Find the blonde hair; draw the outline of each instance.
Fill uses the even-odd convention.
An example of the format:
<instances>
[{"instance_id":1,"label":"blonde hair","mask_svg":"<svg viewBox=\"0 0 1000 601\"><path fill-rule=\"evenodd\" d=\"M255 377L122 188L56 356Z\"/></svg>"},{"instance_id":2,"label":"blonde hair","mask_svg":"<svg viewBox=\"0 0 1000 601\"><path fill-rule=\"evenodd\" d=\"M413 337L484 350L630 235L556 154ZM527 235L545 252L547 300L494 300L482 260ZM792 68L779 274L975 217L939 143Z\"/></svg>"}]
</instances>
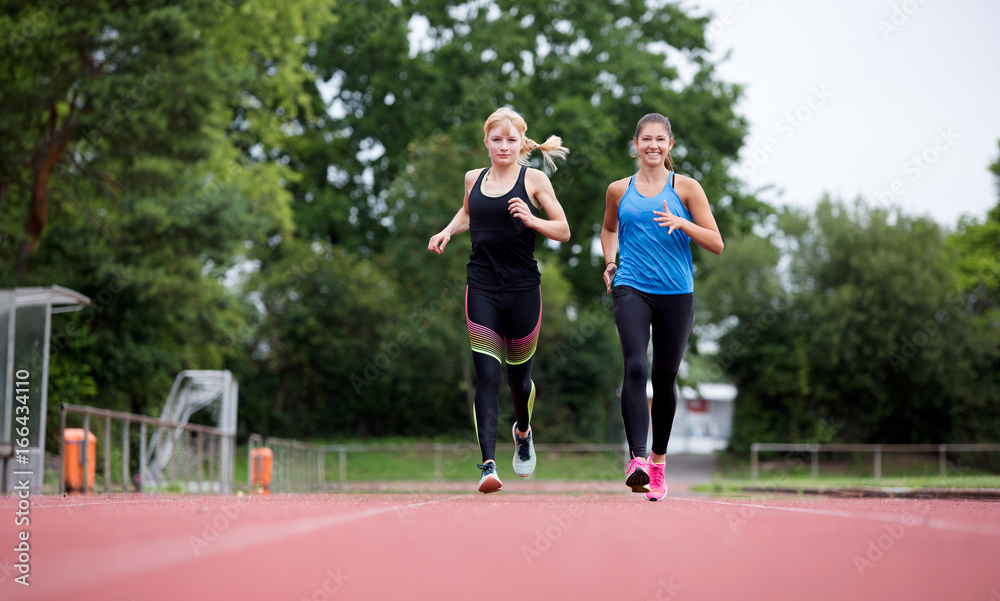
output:
<instances>
[{"instance_id":1,"label":"blonde hair","mask_svg":"<svg viewBox=\"0 0 1000 601\"><path fill-rule=\"evenodd\" d=\"M637 123L634 139L638 139L643 129L647 124L654 123L663 125L667 130L669 139L673 140L672 128L668 118L658 113L650 113L643 116ZM664 165L667 170L674 171L673 160L668 149L664 161ZM630 155L636 159L636 163L641 167L641 162L637 150L636 153Z\"/></svg>"},{"instance_id":2,"label":"blonde hair","mask_svg":"<svg viewBox=\"0 0 1000 601\"><path fill-rule=\"evenodd\" d=\"M563 147L561 138L557 136L549 136L541 145L524 135L528 126L523 117L515 111L505 106L493 112L486 121L484 127L484 137L488 136L490 131L498 127L504 135L509 134L512 128L517 130L521 135L523 139L517 162L523 165L528 165L527 157L535 148L542 152L544 163L554 171L557 169L553 158L564 159L569 152L567 148Z\"/></svg>"}]
</instances>

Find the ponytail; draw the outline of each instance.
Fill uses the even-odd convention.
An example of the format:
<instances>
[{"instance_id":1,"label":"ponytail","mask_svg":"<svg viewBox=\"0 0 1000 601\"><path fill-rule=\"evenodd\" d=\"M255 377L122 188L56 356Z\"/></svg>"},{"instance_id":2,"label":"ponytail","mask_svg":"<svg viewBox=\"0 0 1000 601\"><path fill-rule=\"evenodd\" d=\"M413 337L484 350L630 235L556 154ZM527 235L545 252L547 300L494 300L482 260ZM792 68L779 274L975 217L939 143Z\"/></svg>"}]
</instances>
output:
<instances>
[{"instance_id":1,"label":"ponytail","mask_svg":"<svg viewBox=\"0 0 1000 601\"><path fill-rule=\"evenodd\" d=\"M551 136L541 145L524 135L527 128L526 122L518 113L507 107L502 107L491 114L484 126L484 134L488 135L491 130L499 126L505 134L512 128L516 129L523 137L522 145L517 159L518 163L524 165L528 164L527 156L535 149L542 151L544 163L554 171L557 169L554 158L564 159L569 152L567 148L563 147L561 138L557 136Z\"/></svg>"},{"instance_id":2,"label":"ponytail","mask_svg":"<svg viewBox=\"0 0 1000 601\"><path fill-rule=\"evenodd\" d=\"M554 171L558 169L553 159L564 159L570 150L562 146L561 137L553 135L548 137L542 145L529 138L525 138L519 157L519 162L526 163L526 157L532 151L537 149L542 153L544 163Z\"/></svg>"}]
</instances>

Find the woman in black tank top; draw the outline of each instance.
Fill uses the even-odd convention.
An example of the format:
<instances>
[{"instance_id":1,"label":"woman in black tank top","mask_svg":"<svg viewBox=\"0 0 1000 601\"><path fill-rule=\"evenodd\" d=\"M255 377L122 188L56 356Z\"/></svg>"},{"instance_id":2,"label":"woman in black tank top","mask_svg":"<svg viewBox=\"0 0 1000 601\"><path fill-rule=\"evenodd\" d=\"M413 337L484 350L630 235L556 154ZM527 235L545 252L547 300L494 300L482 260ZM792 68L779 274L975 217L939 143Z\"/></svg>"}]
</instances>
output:
<instances>
[{"instance_id":1,"label":"woman in black tank top","mask_svg":"<svg viewBox=\"0 0 1000 601\"><path fill-rule=\"evenodd\" d=\"M466 172L464 203L447 227L430 239L427 249L441 255L453 235L469 230L472 240L472 252L467 267L466 313L477 379L474 407L474 418L482 455L480 493L497 492L502 486L495 464L496 437L499 424L499 394L502 364L505 360L516 420L511 432L515 443L514 472L525 478L534 470L535 461L530 420L535 394L531 371L541 319L540 275L533 255L537 233L561 242L569 241L570 231L564 212L555 195L548 177L541 171L526 166L528 153L537 148L542 151L545 162L554 169L553 158L563 158L567 152L558 136L551 136L541 145L524 136L527 126L523 118L511 109L501 107L491 115L484 126L484 142L490 155L490 167ZM543 209L547 219L540 217Z\"/></svg>"}]
</instances>

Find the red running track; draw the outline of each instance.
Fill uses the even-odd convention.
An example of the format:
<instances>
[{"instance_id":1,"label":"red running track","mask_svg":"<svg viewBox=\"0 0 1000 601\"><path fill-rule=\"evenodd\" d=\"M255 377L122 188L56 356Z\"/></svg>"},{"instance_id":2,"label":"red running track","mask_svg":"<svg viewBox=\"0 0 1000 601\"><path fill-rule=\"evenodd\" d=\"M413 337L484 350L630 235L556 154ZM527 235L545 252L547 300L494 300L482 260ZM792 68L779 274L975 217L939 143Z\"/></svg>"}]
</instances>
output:
<instances>
[{"instance_id":1,"label":"red running track","mask_svg":"<svg viewBox=\"0 0 1000 601\"><path fill-rule=\"evenodd\" d=\"M15 583L16 499L0 497L0 600L258 600L274 601L378 599L491 600L570 599L657 600L869 600L1000 601L1000 503L928 500L673 496L654 504L627 490L623 493L547 494L347 494L228 497L167 497L141 496L33 497L30 512L30 588Z\"/></svg>"}]
</instances>

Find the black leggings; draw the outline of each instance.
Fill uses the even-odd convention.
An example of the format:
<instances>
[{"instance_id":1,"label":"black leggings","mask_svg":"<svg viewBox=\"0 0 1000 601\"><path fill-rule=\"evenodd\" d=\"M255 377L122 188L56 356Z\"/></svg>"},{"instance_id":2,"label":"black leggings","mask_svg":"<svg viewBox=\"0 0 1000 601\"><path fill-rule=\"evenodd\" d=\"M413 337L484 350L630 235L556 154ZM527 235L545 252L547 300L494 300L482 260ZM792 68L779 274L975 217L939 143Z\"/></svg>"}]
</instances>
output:
<instances>
[{"instance_id":1,"label":"black leggings","mask_svg":"<svg viewBox=\"0 0 1000 601\"><path fill-rule=\"evenodd\" d=\"M483 460L495 459L496 436L499 424L499 393L501 385L501 356L506 359L508 384L511 392L518 429L523 432L528 430L535 394L531 372L541 320L541 297L539 288L522 291L504 292L492 292L466 287L466 312L477 380L474 407L474 417Z\"/></svg>"},{"instance_id":2,"label":"black leggings","mask_svg":"<svg viewBox=\"0 0 1000 601\"><path fill-rule=\"evenodd\" d=\"M622 416L630 452L636 457L646 457L646 443L652 417L652 453L665 455L678 400L675 391L676 378L693 322L693 294L664 295L648 294L627 286L616 286L613 290L613 311L621 342L625 371L621 397ZM652 371L650 375L647 353L651 329L653 344ZM651 379L653 391L652 406L647 404L647 379Z\"/></svg>"}]
</instances>

